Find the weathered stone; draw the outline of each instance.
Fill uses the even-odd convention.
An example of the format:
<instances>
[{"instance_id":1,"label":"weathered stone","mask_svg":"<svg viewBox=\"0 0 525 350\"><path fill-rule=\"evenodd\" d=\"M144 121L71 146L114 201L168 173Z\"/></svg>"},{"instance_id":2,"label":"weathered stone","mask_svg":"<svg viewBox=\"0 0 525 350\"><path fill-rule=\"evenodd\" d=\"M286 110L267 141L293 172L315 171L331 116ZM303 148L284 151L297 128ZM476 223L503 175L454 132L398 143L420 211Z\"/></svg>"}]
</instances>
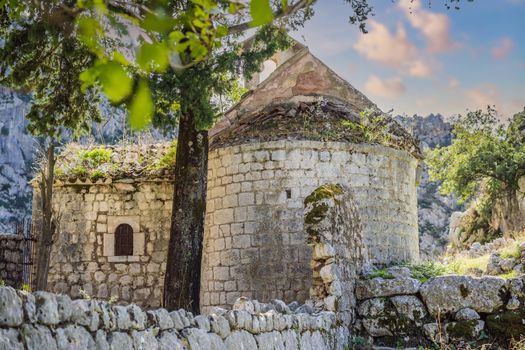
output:
<instances>
[{"instance_id":1,"label":"weathered stone","mask_svg":"<svg viewBox=\"0 0 525 350\"><path fill-rule=\"evenodd\" d=\"M20 333L25 342L26 349L31 350L40 350L44 349L49 350L57 350L57 344L50 331L47 327L39 325L32 325L24 324L21 328Z\"/></svg>"},{"instance_id":2,"label":"weathered stone","mask_svg":"<svg viewBox=\"0 0 525 350\"><path fill-rule=\"evenodd\" d=\"M491 277L475 278L468 276L443 276L432 279L427 282L420 288L420 292L425 303L431 315L435 316L440 312L441 314L454 313L464 308L472 308L477 312L490 313L501 307L505 303L504 296L507 290L507 281L501 278Z\"/></svg>"},{"instance_id":3,"label":"weathered stone","mask_svg":"<svg viewBox=\"0 0 525 350\"><path fill-rule=\"evenodd\" d=\"M368 280L358 280L356 288L356 297L360 300L377 297L412 294L416 294L420 288L421 284L418 279L408 278L384 279L379 277Z\"/></svg>"},{"instance_id":4,"label":"weathered stone","mask_svg":"<svg viewBox=\"0 0 525 350\"><path fill-rule=\"evenodd\" d=\"M515 259L511 258L505 258L507 259L502 259L499 265L502 271L505 272L510 272L518 262Z\"/></svg>"},{"instance_id":5,"label":"weathered stone","mask_svg":"<svg viewBox=\"0 0 525 350\"><path fill-rule=\"evenodd\" d=\"M22 291L17 291L22 301L23 305L24 313L25 317L28 322L33 323L37 322L36 313L35 297L34 297L32 293L30 293Z\"/></svg>"},{"instance_id":6,"label":"weathered stone","mask_svg":"<svg viewBox=\"0 0 525 350\"><path fill-rule=\"evenodd\" d=\"M108 340L109 348L110 350L114 350L133 349L133 342L131 338L130 338L128 334L121 332L113 332L108 335Z\"/></svg>"},{"instance_id":7,"label":"weathered stone","mask_svg":"<svg viewBox=\"0 0 525 350\"><path fill-rule=\"evenodd\" d=\"M115 305L114 307L113 305L113 310L115 317L116 326L118 330L126 331L130 329L131 327L131 320L130 315L128 312L127 307L119 305Z\"/></svg>"},{"instance_id":8,"label":"weathered stone","mask_svg":"<svg viewBox=\"0 0 525 350\"><path fill-rule=\"evenodd\" d=\"M210 323L208 319L205 315L199 315L195 317L195 322L198 328L199 328L207 332L211 331L210 330Z\"/></svg>"},{"instance_id":9,"label":"weathered stone","mask_svg":"<svg viewBox=\"0 0 525 350\"><path fill-rule=\"evenodd\" d=\"M232 309L235 310L243 310L253 314L255 311L254 305L252 301L245 297L241 297L237 299L233 305Z\"/></svg>"},{"instance_id":10,"label":"weathered stone","mask_svg":"<svg viewBox=\"0 0 525 350\"><path fill-rule=\"evenodd\" d=\"M484 328L485 322L481 320L472 320L468 321L464 321L452 322L445 325L444 328L449 339L477 340L479 337L481 332Z\"/></svg>"},{"instance_id":11,"label":"weathered stone","mask_svg":"<svg viewBox=\"0 0 525 350\"><path fill-rule=\"evenodd\" d=\"M210 321L211 331L219 335L222 339L225 339L230 333L230 326L228 320L226 320L226 318L221 315L211 314L209 317Z\"/></svg>"},{"instance_id":12,"label":"weathered stone","mask_svg":"<svg viewBox=\"0 0 525 350\"><path fill-rule=\"evenodd\" d=\"M411 276L411 272L409 268L402 266L395 266L387 268L387 272L395 278L410 278Z\"/></svg>"},{"instance_id":13,"label":"weathered stone","mask_svg":"<svg viewBox=\"0 0 525 350\"><path fill-rule=\"evenodd\" d=\"M226 346L221 338L217 335L213 333L208 333L208 336L210 340L210 350L227 350Z\"/></svg>"},{"instance_id":14,"label":"weathered stone","mask_svg":"<svg viewBox=\"0 0 525 350\"><path fill-rule=\"evenodd\" d=\"M109 350L109 344L107 340L106 333L102 330L98 330L95 335L95 339L96 349L99 350Z\"/></svg>"},{"instance_id":15,"label":"weathered stone","mask_svg":"<svg viewBox=\"0 0 525 350\"><path fill-rule=\"evenodd\" d=\"M133 345L134 345L133 349L138 350L157 350L159 347L158 342L154 335L152 330L146 330L144 331L132 331L131 336L133 341Z\"/></svg>"},{"instance_id":16,"label":"weathered stone","mask_svg":"<svg viewBox=\"0 0 525 350\"><path fill-rule=\"evenodd\" d=\"M480 318L479 314L474 310L470 308L465 308L461 309L457 312L456 313L454 318L458 321L462 321L479 320Z\"/></svg>"},{"instance_id":17,"label":"weathered stone","mask_svg":"<svg viewBox=\"0 0 525 350\"><path fill-rule=\"evenodd\" d=\"M231 350L257 349L257 344L253 336L249 333L243 330L233 331L225 340L224 343L227 349Z\"/></svg>"},{"instance_id":18,"label":"weathered stone","mask_svg":"<svg viewBox=\"0 0 525 350\"><path fill-rule=\"evenodd\" d=\"M24 348L23 344L19 340L19 334L18 330L10 328L6 329L0 329L0 350L23 350Z\"/></svg>"},{"instance_id":19,"label":"weathered stone","mask_svg":"<svg viewBox=\"0 0 525 350\"><path fill-rule=\"evenodd\" d=\"M304 313L308 314L312 314L314 311L313 307L307 304L305 304L296 308L295 313L297 314Z\"/></svg>"},{"instance_id":20,"label":"weathered stone","mask_svg":"<svg viewBox=\"0 0 525 350\"><path fill-rule=\"evenodd\" d=\"M151 323L156 324L160 329L161 330L166 330L174 328L174 323L169 313L166 309L155 309L157 310L153 310L147 311L148 318L150 322Z\"/></svg>"},{"instance_id":21,"label":"weathered stone","mask_svg":"<svg viewBox=\"0 0 525 350\"><path fill-rule=\"evenodd\" d=\"M33 294L35 298L36 312L36 316L39 323L46 325L54 325L60 323L60 317L58 311L58 307L56 297L55 295L50 293L41 291L38 291Z\"/></svg>"},{"instance_id":22,"label":"weathered stone","mask_svg":"<svg viewBox=\"0 0 525 350\"><path fill-rule=\"evenodd\" d=\"M281 300L275 299L274 299L270 301L270 304L274 305L276 311L280 313L288 314L292 312L291 311L289 307Z\"/></svg>"},{"instance_id":23,"label":"weathered stone","mask_svg":"<svg viewBox=\"0 0 525 350\"><path fill-rule=\"evenodd\" d=\"M56 294L57 308L57 309L59 317L59 321L62 323L67 322L70 320L72 312L72 302L71 298L67 295L61 294L57 295Z\"/></svg>"},{"instance_id":24,"label":"weathered stone","mask_svg":"<svg viewBox=\"0 0 525 350\"><path fill-rule=\"evenodd\" d=\"M185 328L186 326L183 321L179 312L177 311L173 311L169 313L174 325L174 328L178 331L179 331Z\"/></svg>"},{"instance_id":25,"label":"weathered stone","mask_svg":"<svg viewBox=\"0 0 525 350\"><path fill-rule=\"evenodd\" d=\"M440 326L436 323L430 323L423 325L423 330L426 337L432 342L438 344L447 343L448 339L444 331L440 331Z\"/></svg>"},{"instance_id":26,"label":"weathered stone","mask_svg":"<svg viewBox=\"0 0 525 350\"><path fill-rule=\"evenodd\" d=\"M129 315L130 319L130 328L132 329L141 330L145 329L147 320L147 314L139 307L135 304L131 304L127 306L127 311Z\"/></svg>"},{"instance_id":27,"label":"weathered stone","mask_svg":"<svg viewBox=\"0 0 525 350\"><path fill-rule=\"evenodd\" d=\"M183 344L174 331L165 331L161 333L161 335L158 340L159 350L184 350L185 348Z\"/></svg>"},{"instance_id":28,"label":"weathered stone","mask_svg":"<svg viewBox=\"0 0 525 350\"><path fill-rule=\"evenodd\" d=\"M288 308L289 308L291 312L295 312L295 310L301 305L296 301L294 301L289 304L288 303Z\"/></svg>"},{"instance_id":29,"label":"weathered stone","mask_svg":"<svg viewBox=\"0 0 525 350\"><path fill-rule=\"evenodd\" d=\"M58 349L63 350L70 350L81 349L92 350L96 348L96 344L91 335L84 327L78 326L68 326L64 328L56 328L56 338Z\"/></svg>"},{"instance_id":30,"label":"weathered stone","mask_svg":"<svg viewBox=\"0 0 525 350\"><path fill-rule=\"evenodd\" d=\"M419 327L423 324L422 320L427 316L427 312L425 307L421 301L415 296L395 296L390 299L394 305L398 314L411 320L415 322Z\"/></svg>"},{"instance_id":31,"label":"weathered stone","mask_svg":"<svg viewBox=\"0 0 525 350\"><path fill-rule=\"evenodd\" d=\"M293 349L297 349L299 345L299 338L298 333L292 330L286 330L282 332L282 338L284 346L284 349L289 350Z\"/></svg>"},{"instance_id":32,"label":"weathered stone","mask_svg":"<svg viewBox=\"0 0 525 350\"><path fill-rule=\"evenodd\" d=\"M300 339L300 349L315 350L328 350L328 348L323 339L321 335L318 331L310 332L311 331L307 331L302 334L302 335Z\"/></svg>"},{"instance_id":33,"label":"weathered stone","mask_svg":"<svg viewBox=\"0 0 525 350\"><path fill-rule=\"evenodd\" d=\"M281 333L274 331L272 332L268 332L256 335L255 338L258 345L258 349L263 350L271 350L284 349L284 342Z\"/></svg>"},{"instance_id":34,"label":"weathered stone","mask_svg":"<svg viewBox=\"0 0 525 350\"><path fill-rule=\"evenodd\" d=\"M19 326L23 321L23 315L22 302L20 298L14 289L10 287L0 287L0 326L6 326L10 327L15 326Z\"/></svg>"},{"instance_id":35,"label":"weathered stone","mask_svg":"<svg viewBox=\"0 0 525 350\"><path fill-rule=\"evenodd\" d=\"M90 300L74 300L72 303L71 321L80 325L87 327L91 332L95 332L98 328L99 322L99 315L96 309L97 307L94 301Z\"/></svg>"},{"instance_id":36,"label":"weathered stone","mask_svg":"<svg viewBox=\"0 0 525 350\"><path fill-rule=\"evenodd\" d=\"M183 336L187 339L190 349L195 350L206 350L211 349L211 340L207 332L201 329L189 328L182 332Z\"/></svg>"}]
</instances>

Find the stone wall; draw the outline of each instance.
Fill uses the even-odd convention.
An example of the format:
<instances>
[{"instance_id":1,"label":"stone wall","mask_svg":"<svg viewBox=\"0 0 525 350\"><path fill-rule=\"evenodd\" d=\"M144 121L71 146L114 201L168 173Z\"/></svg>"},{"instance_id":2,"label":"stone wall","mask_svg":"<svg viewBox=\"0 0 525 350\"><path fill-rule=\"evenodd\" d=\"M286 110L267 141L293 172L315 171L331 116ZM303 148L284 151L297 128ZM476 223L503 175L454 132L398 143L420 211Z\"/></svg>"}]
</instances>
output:
<instances>
[{"instance_id":1,"label":"stone wall","mask_svg":"<svg viewBox=\"0 0 525 350\"><path fill-rule=\"evenodd\" d=\"M20 235L0 235L0 280L4 282L6 285L18 287L22 286L23 276L23 256L25 244L24 237Z\"/></svg>"},{"instance_id":2,"label":"stone wall","mask_svg":"<svg viewBox=\"0 0 525 350\"><path fill-rule=\"evenodd\" d=\"M418 245L416 179L417 160L406 152L380 146L361 145L333 142L291 141L277 141L232 146L211 151L209 155L208 192L201 293L202 306L231 305L240 294L265 301L274 298L303 301L307 298L312 279L309 264L312 250L307 246L303 225L303 201L315 188L327 183L338 183L351 188L362 221L364 242L366 243L370 259L375 263L384 264L394 261L413 261L418 259Z\"/></svg>"},{"instance_id":3,"label":"stone wall","mask_svg":"<svg viewBox=\"0 0 525 350\"><path fill-rule=\"evenodd\" d=\"M158 350L190 349L194 350L281 349L314 349L318 350L345 349L349 339L348 327L332 312L311 313L307 308L300 307L293 311L283 302L276 301L271 304L263 304L245 299L239 299L231 311L216 309L211 314L195 316L183 310L169 312L164 309L145 311L133 304L126 306L111 305L104 301L80 299L72 301L68 296L41 292L29 294L6 287L0 289L0 349L79 349Z\"/></svg>"},{"instance_id":4,"label":"stone wall","mask_svg":"<svg viewBox=\"0 0 525 350\"><path fill-rule=\"evenodd\" d=\"M417 279L411 277L411 272L405 267L394 267L387 270L393 278L385 279L378 277L357 282L356 295L359 300L358 312L360 319L356 327L358 331L377 346L429 346L434 343L446 348L445 344L455 344L457 348L477 348L483 343L498 344L503 348L511 348L508 343L525 335L525 277L506 279L495 277L484 277L480 278L452 275L433 278L423 283Z\"/></svg>"},{"instance_id":5,"label":"stone wall","mask_svg":"<svg viewBox=\"0 0 525 350\"><path fill-rule=\"evenodd\" d=\"M65 184L55 186L54 208L59 218L60 224L58 235L54 239L48 285L50 291L68 294L75 298L82 296L84 291L88 295L104 299L112 298L124 303L132 301L144 307L157 307L161 305L166 256L169 238L173 191L171 182L138 180L123 182L102 182L95 184ZM133 256L115 256L115 230L118 224L128 223L133 229ZM39 219L35 212L32 218L36 221ZM36 201L39 195L34 195Z\"/></svg>"}]
</instances>

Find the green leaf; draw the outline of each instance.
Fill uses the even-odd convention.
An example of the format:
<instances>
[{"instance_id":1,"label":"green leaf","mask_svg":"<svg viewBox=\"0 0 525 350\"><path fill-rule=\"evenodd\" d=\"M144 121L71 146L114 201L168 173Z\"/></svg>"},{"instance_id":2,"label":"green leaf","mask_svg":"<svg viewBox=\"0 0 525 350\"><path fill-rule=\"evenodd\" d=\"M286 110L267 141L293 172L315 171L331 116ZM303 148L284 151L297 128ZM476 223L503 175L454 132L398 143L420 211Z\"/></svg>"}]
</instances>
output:
<instances>
[{"instance_id":1,"label":"green leaf","mask_svg":"<svg viewBox=\"0 0 525 350\"><path fill-rule=\"evenodd\" d=\"M147 13L142 23L142 27L147 30L160 33L164 33L169 31L173 28L175 23L174 19L161 12L157 13Z\"/></svg>"},{"instance_id":2,"label":"green leaf","mask_svg":"<svg viewBox=\"0 0 525 350\"><path fill-rule=\"evenodd\" d=\"M99 22L91 17L87 17L83 16L78 18L77 21L78 31L77 29L78 36L81 42L85 44L91 51L96 52L100 52L100 46L98 42L98 37L102 30Z\"/></svg>"},{"instance_id":3,"label":"green leaf","mask_svg":"<svg viewBox=\"0 0 525 350\"><path fill-rule=\"evenodd\" d=\"M269 0L251 0L250 5L250 13L252 17L251 27L259 26L270 23L273 19L273 12L271 8Z\"/></svg>"},{"instance_id":4,"label":"green leaf","mask_svg":"<svg viewBox=\"0 0 525 350\"><path fill-rule=\"evenodd\" d=\"M115 61L110 61L100 66L99 80L103 91L112 103L119 103L131 94L132 90L133 81L122 66L122 65Z\"/></svg>"},{"instance_id":5,"label":"green leaf","mask_svg":"<svg viewBox=\"0 0 525 350\"><path fill-rule=\"evenodd\" d=\"M153 43L152 44L146 43L141 46L137 55L137 62L141 68L148 72L161 72L165 71L169 64L169 50L165 43Z\"/></svg>"},{"instance_id":6,"label":"green leaf","mask_svg":"<svg viewBox=\"0 0 525 350\"><path fill-rule=\"evenodd\" d=\"M130 126L134 129L142 129L151 123L152 118L154 111L154 106L149 87L146 80L142 79L139 83L137 90L130 105L128 109L129 113L129 120Z\"/></svg>"}]
</instances>

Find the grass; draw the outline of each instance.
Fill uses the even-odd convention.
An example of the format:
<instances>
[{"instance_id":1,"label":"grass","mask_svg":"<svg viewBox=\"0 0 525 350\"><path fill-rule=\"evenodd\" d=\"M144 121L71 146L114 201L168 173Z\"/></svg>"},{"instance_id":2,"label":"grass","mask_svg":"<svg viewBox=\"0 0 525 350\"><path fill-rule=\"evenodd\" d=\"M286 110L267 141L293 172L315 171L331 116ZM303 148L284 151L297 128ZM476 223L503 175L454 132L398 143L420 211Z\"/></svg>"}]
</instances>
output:
<instances>
[{"instance_id":1,"label":"grass","mask_svg":"<svg viewBox=\"0 0 525 350\"><path fill-rule=\"evenodd\" d=\"M425 262L427 263L415 264L410 264L405 266L410 269L412 278L415 278L424 283L431 278L432 278L452 273L452 271L449 266L443 264L432 262Z\"/></svg>"},{"instance_id":2,"label":"grass","mask_svg":"<svg viewBox=\"0 0 525 350\"><path fill-rule=\"evenodd\" d=\"M498 252L501 258L512 258L516 259L520 257L520 252L519 245L518 243L514 243L510 245L502 248L498 251Z\"/></svg>"},{"instance_id":3,"label":"grass","mask_svg":"<svg viewBox=\"0 0 525 350\"><path fill-rule=\"evenodd\" d=\"M369 279L372 279L378 277L385 279L394 279L394 276L391 274L385 269L379 269L374 271L369 275Z\"/></svg>"},{"instance_id":4,"label":"grass","mask_svg":"<svg viewBox=\"0 0 525 350\"><path fill-rule=\"evenodd\" d=\"M515 270L513 270L509 272L504 274L497 275L497 277L506 278L506 279L510 278L514 278L518 276L518 272Z\"/></svg>"},{"instance_id":5,"label":"grass","mask_svg":"<svg viewBox=\"0 0 525 350\"><path fill-rule=\"evenodd\" d=\"M469 274L469 270L474 269L479 269L485 271L491 254L487 254L482 256L474 258L471 258L463 256L457 256L450 262L447 265L453 272L459 275L465 275Z\"/></svg>"}]
</instances>

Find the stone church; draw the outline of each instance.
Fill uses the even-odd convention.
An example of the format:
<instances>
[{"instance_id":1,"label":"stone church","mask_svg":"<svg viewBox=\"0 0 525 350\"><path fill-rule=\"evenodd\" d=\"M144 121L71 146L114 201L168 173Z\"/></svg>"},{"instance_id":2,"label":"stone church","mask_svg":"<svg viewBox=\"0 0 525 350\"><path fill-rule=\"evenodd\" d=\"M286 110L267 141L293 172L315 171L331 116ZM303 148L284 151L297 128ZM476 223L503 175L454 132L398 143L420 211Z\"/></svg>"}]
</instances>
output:
<instances>
[{"instance_id":1,"label":"stone church","mask_svg":"<svg viewBox=\"0 0 525 350\"><path fill-rule=\"evenodd\" d=\"M366 256L370 262L378 265L404 261L416 261L419 257L416 194L418 166L421 155L417 142L391 118L382 114L374 103L335 73L297 42L290 50L277 54L265 63L263 71L246 84L249 90L210 132L208 186L201 287L201 304L204 310L214 306L230 307L240 295L264 301L275 299L304 302L312 285L311 249L307 244L304 229L304 199L320 186L326 184L340 184L350 188L361 219ZM74 162L95 148L71 146L59 157L57 166L60 170L55 186L55 209L60 219L60 227L52 250L49 286L51 290L77 297L84 293L103 299L115 298L120 302L134 302L145 307L156 307L161 304L166 255L169 238L173 185L176 180L162 164L174 149L170 144L107 146L102 148L108 157L90 170L81 168ZM33 217L37 223L40 215L35 211ZM39 198L35 190L34 209Z\"/></svg>"}]
</instances>

